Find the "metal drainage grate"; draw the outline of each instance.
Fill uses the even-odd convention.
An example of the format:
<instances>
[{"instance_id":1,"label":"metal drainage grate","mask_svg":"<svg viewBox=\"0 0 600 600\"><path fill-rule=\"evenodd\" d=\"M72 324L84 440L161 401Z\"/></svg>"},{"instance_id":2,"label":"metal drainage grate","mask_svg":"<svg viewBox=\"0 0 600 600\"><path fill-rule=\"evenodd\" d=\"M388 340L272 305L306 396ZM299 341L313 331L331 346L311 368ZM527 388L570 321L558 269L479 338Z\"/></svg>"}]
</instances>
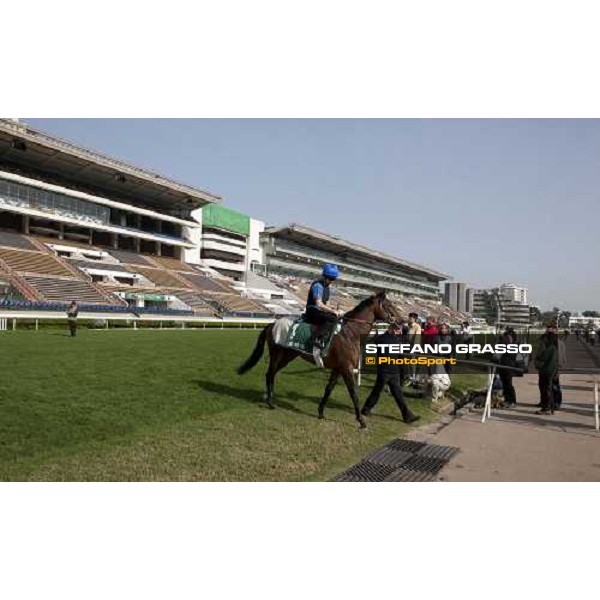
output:
<instances>
[{"instance_id":1,"label":"metal drainage grate","mask_svg":"<svg viewBox=\"0 0 600 600\"><path fill-rule=\"evenodd\" d=\"M368 462L363 462L356 465L340 475L337 479L337 481L353 482L381 482L383 481L396 470L396 467L385 465L379 465Z\"/></svg>"},{"instance_id":2,"label":"metal drainage grate","mask_svg":"<svg viewBox=\"0 0 600 600\"><path fill-rule=\"evenodd\" d=\"M420 456L425 456L433 458L442 459L440 460L448 461L459 452L458 448L448 446L432 445L428 445L417 453Z\"/></svg>"},{"instance_id":3,"label":"metal drainage grate","mask_svg":"<svg viewBox=\"0 0 600 600\"><path fill-rule=\"evenodd\" d=\"M384 448L380 449L371 455L367 457L366 461L381 465L389 465L398 468L414 455L413 453L402 451L394 450L385 446Z\"/></svg>"},{"instance_id":4,"label":"metal drainage grate","mask_svg":"<svg viewBox=\"0 0 600 600\"><path fill-rule=\"evenodd\" d=\"M403 469L398 469L384 480L387 482L432 482L436 480L436 477L430 473L419 471L411 471Z\"/></svg>"},{"instance_id":5,"label":"metal drainage grate","mask_svg":"<svg viewBox=\"0 0 600 600\"><path fill-rule=\"evenodd\" d=\"M416 453L421 450L427 445L426 443L403 439L397 439L387 444L387 447L396 450L405 452Z\"/></svg>"},{"instance_id":6,"label":"metal drainage grate","mask_svg":"<svg viewBox=\"0 0 600 600\"><path fill-rule=\"evenodd\" d=\"M357 482L420 482L435 481L437 475L445 465L460 449L453 447L443 446L403 439L398 439L375 451L364 460L335 478L336 481Z\"/></svg>"},{"instance_id":7,"label":"metal drainage grate","mask_svg":"<svg viewBox=\"0 0 600 600\"><path fill-rule=\"evenodd\" d=\"M434 458L420 455L414 455L401 466L402 470L419 471L434 474L438 473L443 467L447 461L443 459Z\"/></svg>"}]
</instances>

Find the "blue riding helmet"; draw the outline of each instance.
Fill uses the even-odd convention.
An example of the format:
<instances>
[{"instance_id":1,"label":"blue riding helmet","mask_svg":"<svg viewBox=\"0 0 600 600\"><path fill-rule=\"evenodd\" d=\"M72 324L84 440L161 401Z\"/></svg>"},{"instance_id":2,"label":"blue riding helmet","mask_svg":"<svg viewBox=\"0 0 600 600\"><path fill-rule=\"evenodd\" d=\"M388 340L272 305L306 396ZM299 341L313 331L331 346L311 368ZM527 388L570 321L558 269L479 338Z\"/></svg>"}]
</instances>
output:
<instances>
[{"instance_id":1,"label":"blue riding helmet","mask_svg":"<svg viewBox=\"0 0 600 600\"><path fill-rule=\"evenodd\" d=\"M322 275L325 277L332 279L336 279L338 278L340 274L339 270L336 265L330 264L325 264L323 268Z\"/></svg>"}]
</instances>

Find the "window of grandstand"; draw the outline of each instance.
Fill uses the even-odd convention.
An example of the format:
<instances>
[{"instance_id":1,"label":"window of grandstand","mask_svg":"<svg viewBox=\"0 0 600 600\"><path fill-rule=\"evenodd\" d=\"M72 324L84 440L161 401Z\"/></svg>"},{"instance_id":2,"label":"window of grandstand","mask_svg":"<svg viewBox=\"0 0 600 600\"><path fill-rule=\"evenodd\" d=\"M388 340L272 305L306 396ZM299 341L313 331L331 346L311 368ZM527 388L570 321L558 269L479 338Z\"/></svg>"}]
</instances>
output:
<instances>
[{"instance_id":1,"label":"window of grandstand","mask_svg":"<svg viewBox=\"0 0 600 600\"><path fill-rule=\"evenodd\" d=\"M71 218L103 224L108 224L110 219L110 210L106 207L82 200L53 192L29 186L0 179L0 204L3 204L49 212Z\"/></svg>"},{"instance_id":2,"label":"window of grandstand","mask_svg":"<svg viewBox=\"0 0 600 600\"><path fill-rule=\"evenodd\" d=\"M242 247L246 247L246 236L222 229L219 229L205 226L203 229L203 236L207 236L213 235L217 238L227 238L227 240Z\"/></svg>"}]
</instances>

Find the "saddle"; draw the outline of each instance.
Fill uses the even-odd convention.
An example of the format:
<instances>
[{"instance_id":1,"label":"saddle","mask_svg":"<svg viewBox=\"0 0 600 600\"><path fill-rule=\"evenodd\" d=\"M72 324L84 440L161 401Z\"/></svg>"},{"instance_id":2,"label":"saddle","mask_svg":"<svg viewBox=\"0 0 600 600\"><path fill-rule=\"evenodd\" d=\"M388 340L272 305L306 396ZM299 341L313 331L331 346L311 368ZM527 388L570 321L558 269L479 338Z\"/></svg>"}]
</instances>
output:
<instances>
[{"instance_id":1,"label":"saddle","mask_svg":"<svg viewBox=\"0 0 600 600\"><path fill-rule=\"evenodd\" d=\"M302 317L295 319L288 317L281 317L275 322L273 330L273 338L276 344L280 346L298 351L312 356L315 338L320 327L306 322ZM341 329L341 322L338 321L330 330L325 339L322 340L323 348L320 355L325 358L334 337Z\"/></svg>"}]
</instances>

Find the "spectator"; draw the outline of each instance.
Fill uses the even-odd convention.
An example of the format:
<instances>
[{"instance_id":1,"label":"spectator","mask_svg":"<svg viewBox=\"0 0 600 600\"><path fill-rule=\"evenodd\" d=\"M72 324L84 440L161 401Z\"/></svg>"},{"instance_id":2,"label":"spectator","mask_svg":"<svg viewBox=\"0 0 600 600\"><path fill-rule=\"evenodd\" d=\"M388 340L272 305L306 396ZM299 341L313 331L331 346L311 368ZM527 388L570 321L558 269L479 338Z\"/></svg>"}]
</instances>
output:
<instances>
[{"instance_id":1,"label":"spectator","mask_svg":"<svg viewBox=\"0 0 600 600\"><path fill-rule=\"evenodd\" d=\"M446 323L441 323L439 327L438 342L440 344L450 344L454 351L454 336L452 336L450 332L449 327ZM446 374L450 375L452 370L452 364L445 364L444 366ZM451 356L454 356L454 352L453 352Z\"/></svg>"},{"instance_id":2,"label":"spectator","mask_svg":"<svg viewBox=\"0 0 600 600\"><path fill-rule=\"evenodd\" d=\"M498 369L498 375L502 384L502 387L505 407L514 407L517 403L516 392L513 383L514 371L509 370L501 367L516 367L516 358L514 354L505 353L500 356L500 366ZM511 329L507 328L500 338L500 343L505 344L515 343L514 339L511 334Z\"/></svg>"},{"instance_id":3,"label":"spectator","mask_svg":"<svg viewBox=\"0 0 600 600\"><path fill-rule=\"evenodd\" d=\"M439 333L439 329L437 324L433 316L429 316L422 332L422 340L423 344L435 344L437 340Z\"/></svg>"},{"instance_id":4,"label":"spectator","mask_svg":"<svg viewBox=\"0 0 600 600\"><path fill-rule=\"evenodd\" d=\"M554 405L554 401L552 387L553 381L558 371L559 359L558 339L556 328L551 325L547 329L545 334L541 336L539 346L534 361L535 366L538 371L538 385L540 393L540 409L536 414L548 415L553 411Z\"/></svg>"},{"instance_id":5,"label":"spectator","mask_svg":"<svg viewBox=\"0 0 600 600\"><path fill-rule=\"evenodd\" d=\"M560 410L562 405L562 390L560 382L560 371L567 365L565 341L558 339L558 330L557 333L558 360L557 371L552 381L552 394L554 405L554 410Z\"/></svg>"},{"instance_id":6,"label":"spectator","mask_svg":"<svg viewBox=\"0 0 600 600\"><path fill-rule=\"evenodd\" d=\"M420 336L422 332L421 326L418 321L418 314L414 312L410 312L408 316L408 335L410 336L409 340L411 344L412 342L418 341L417 336Z\"/></svg>"},{"instance_id":7,"label":"spectator","mask_svg":"<svg viewBox=\"0 0 600 600\"><path fill-rule=\"evenodd\" d=\"M473 337L471 328L468 321L464 321L461 326L459 333L461 337L461 343L471 343Z\"/></svg>"},{"instance_id":8,"label":"spectator","mask_svg":"<svg viewBox=\"0 0 600 600\"><path fill-rule=\"evenodd\" d=\"M418 315L415 311L408 314L408 329L407 334L403 341L411 344L420 343L420 339L422 332L421 326L418 319ZM419 381L417 375L417 366L410 366L408 376L411 385L415 387L419 385Z\"/></svg>"},{"instance_id":9,"label":"spectator","mask_svg":"<svg viewBox=\"0 0 600 600\"><path fill-rule=\"evenodd\" d=\"M78 307L76 301L72 301L67 311L67 315L69 328L71 337L75 337L77 332L77 327Z\"/></svg>"}]
</instances>

